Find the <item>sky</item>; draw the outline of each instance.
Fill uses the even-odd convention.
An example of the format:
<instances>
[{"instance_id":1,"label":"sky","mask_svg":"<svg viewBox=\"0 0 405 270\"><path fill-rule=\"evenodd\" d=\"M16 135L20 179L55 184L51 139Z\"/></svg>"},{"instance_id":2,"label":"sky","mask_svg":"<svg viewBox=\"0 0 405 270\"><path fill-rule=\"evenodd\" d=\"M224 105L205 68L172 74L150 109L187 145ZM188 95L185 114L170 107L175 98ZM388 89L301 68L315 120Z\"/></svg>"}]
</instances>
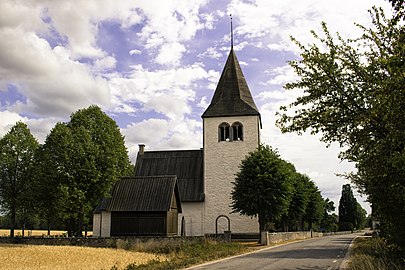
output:
<instances>
[{"instance_id":1,"label":"sky","mask_svg":"<svg viewBox=\"0 0 405 270\"><path fill-rule=\"evenodd\" d=\"M69 1L21 0L2 0L0 4L0 96L0 138L18 121L25 122L39 142L43 143L55 123L69 121L70 114L80 109L95 104L116 121L124 137L131 161L134 164L139 144L146 144L146 150L195 149L202 147L202 114L210 102L230 49L230 13L233 18L234 48L246 79L262 118L261 142L277 148L282 158L294 164L298 171L308 175L317 184L323 196L332 199L338 207L342 185L349 182L335 174L352 171L355 165L338 159L339 147L334 144L327 148L317 135L282 134L275 125L276 113L280 107L293 101L302 92L283 90L283 84L298 79L286 61L299 59L299 49L290 39L291 35L305 45L314 42L310 30L320 33L321 21L326 22L332 34L338 31L344 39L358 37L361 32L354 24L371 25L368 11L374 4L389 10L389 2L381 0L305 0L301 1L291 0L169 0L73 0ZM358 200L369 213L370 208L363 198L356 195Z\"/></svg>"}]
</instances>

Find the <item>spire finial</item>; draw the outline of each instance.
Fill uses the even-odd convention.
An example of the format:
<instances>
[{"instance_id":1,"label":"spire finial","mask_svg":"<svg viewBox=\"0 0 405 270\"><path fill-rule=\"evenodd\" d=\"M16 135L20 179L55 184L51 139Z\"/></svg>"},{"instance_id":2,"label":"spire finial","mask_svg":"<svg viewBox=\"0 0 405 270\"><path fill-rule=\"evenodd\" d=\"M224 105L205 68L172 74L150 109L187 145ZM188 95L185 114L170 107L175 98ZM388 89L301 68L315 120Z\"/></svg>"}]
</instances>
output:
<instances>
[{"instance_id":1,"label":"spire finial","mask_svg":"<svg viewBox=\"0 0 405 270\"><path fill-rule=\"evenodd\" d=\"M232 14L230 14L231 28L231 49L233 49L233 29L232 18Z\"/></svg>"}]
</instances>

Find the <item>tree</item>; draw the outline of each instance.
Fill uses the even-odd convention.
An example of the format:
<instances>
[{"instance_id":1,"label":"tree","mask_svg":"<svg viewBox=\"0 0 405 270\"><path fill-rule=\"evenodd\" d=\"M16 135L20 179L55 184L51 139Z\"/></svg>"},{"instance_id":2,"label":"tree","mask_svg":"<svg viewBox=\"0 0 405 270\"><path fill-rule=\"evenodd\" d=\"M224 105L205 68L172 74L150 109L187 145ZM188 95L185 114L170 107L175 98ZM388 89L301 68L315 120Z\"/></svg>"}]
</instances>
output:
<instances>
[{"instance_id":1,"label":"tree","mask_svg":"<svg viewBox=\"0 0 405 270\"><path fill-rule=\"evenodd\" d=\"M14 230L16 226L16 217L18 211L27 211L30 209L26 209L27 193L29 189L31 177L31 173L33 168L34 153L38 146L38 143L31 133L26 124L18 121L5 136L0 139L0 206L10 214L11 223L10 224L10 237L14 237Z\"/></svg>"},{"instance_id":2,"label":"tree","mask_svg":"<svg viewBox=\"0 0 405 270\"><path fill-rule=\"evenodd\" d=\"M304 217L304 222L305 220L308 224L308 230L312 230L314 224L318 225L320 222L323 216L324 205L324 201L318 188L315 184L314 182L310 181L307 188L309 195L309 200Z\"/></svg>"},{"instance_id":3,"label":"tree","mask_svg":"<svg viewBox=\"0 0 405 270\"><path fill-rule=\"evenodd\" d=\"M82 109L72 114L70 122L57 124L48 137L42 150L42 156L38 160L42 169L40 184L53 186L45 190L42 196L44 205L53 200L58 209L48 209L46 215L50 218L60 215L67 221L69 234L73 233L77 236L81 236L83 227L91 218L92 211L101 199L107 196L112 186L119 177L129 173L130 164L123 137L116 123L96 106L92 106ZM50 191L52 198L47 197ZM54 212L59 209L59 213Z\"/></svg>"},{"instance_id":4,"label":"tree","mask_svg":"<svg viewBox=\"0 0 405 270\"><path fill-rule=\"evenodd\" d=\"M303 221L304 223L303 217L306 211L310 198L308 187L311 180L310 180L308 176L295 172L292 178L292 190L291 201L289 205L287 214L285 215L284 220L285 226L284 231L290 229L294 231L303 230Z\"/></svg>"},{"instance_id":5,"label":"tree","mask_svg":"<svg viewBox=\"0 0 405 270\"><path fill-rule=\"evenodd\" d=\"M339 230L349 230L360 229L364 228L367 213L361 206L357 201L353 194L350 184L342 185L342 194L339 203Z\"/></svg>"},{"instance_id":6,"label":"tree","mask_svg":"<svg viewBox=\"0 0 405 270\"><path fill-rule=\"evenodd\" d=\"M327 197L324 201L324 212L321 223L320 224L321 229L326 232L333 232L338 230L338 224L337 226L338 220L338 216L331 212L335 211L335 209L334 202L329 200Z\"/></svg>"},{"instance_id":7,"label":"tree","mask_svg":"<svg viewBox=\"0 0 405 270\"><path fill-rule=\"evenodd\" d=\"M341 197L339 203L339 230L344 231L350 230L354 230L356 227L356 219L357 201L354 196L350 186L350 184L347 184L342 186L342 190Z\"/></svg>"},{"instance_id":8,"label":"tree","mask_svg":"<svg viewBox=\"0 0 405 270\"><path fill-rule=\"evenodd\" d=\"M67 219L65 212L71 213L72 209L67 210L66 203L69 198L65 197L61 190L63 186L73 183L74 179L72 179L70 172L70 157L74 155L75 147L73 144L73 138L70 130L65 123L57 123L50 133L47 137L45 143L38 150L35 156L35 160L36 168L33 180L34 189L38 191L34 194L34 198L37 202L37 210L42 218L46 221L49 236L50 230L53 224L59 220L63 220Z\"/></svg>"},{"instance_id":9,"label":"tree","mask_svg":"<svg viewBox=\"0 0 405 270\"><path fill-rule=\"evenodd\" d=\"M367 211L364 209L362 207L357 201L356 204L355 221L355 228L359 229L363 229L365 227L367 220Z\"/></svg>"},{"instance_id":10,"label":"tree","mask_svg":"<svg viewBox=\"0 0 405 270\"><path fill-rule=\"evenodd\" d=\"M283 215L287 211L291 196L291 180L294 169L292 165L281 159L277 151L268 146L260 145L256 151L252 152L241 162L240 169L236 176L232 193L232 202L231 206L234 212L238 212L244 215L258 217L260 231L263 231L266 223L275 221Z\"/></svg>"},{"instance_id":11,"label":"tree","mask_svg":"<svg viewBox=\"0 0 405 270\"><path fill-rule=\"evenodd\" d=\"M370 12L373 24L370 28L359 26L364 33L360 38L353 40L345 40L338 34L334 39L323 22L323 38L313 32L315 38L322 46L313 45L305 46L296 40L292 39L301 49L301 60L289 62L299 77L298 81L286 84L285 89L302 89L305 93L291 104L281 108L283 112L277 123L283 132L301 132L309 130L314 134L320 133L323 141L328 143L337 142L346 150L341 152L340 157L356 163L357 172L347 175L361 192L365 193L372 204L376 215L385 225L385 230L388 236L399 245L405 248L405 230L397 230L405 223L405 147L405 114L403 108L405 101L405 41L404 6L394 4L398 9L393 18L386 18L382 9L374 8ZM403 1L392 1L396 3Z\"/></svg>"}]
</instances>

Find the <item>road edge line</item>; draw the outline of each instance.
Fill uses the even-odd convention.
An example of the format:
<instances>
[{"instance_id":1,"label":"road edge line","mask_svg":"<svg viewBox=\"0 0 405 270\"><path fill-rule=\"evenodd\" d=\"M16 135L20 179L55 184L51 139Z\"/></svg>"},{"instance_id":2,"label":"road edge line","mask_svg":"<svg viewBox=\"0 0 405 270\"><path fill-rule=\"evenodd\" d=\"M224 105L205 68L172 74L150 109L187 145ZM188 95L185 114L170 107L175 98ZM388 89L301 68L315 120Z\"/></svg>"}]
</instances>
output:
<instances>
[{"instance_id":1,"label":"road edge line","mask_svg":"<svg viewBox=\"0 0 405 270\"><path fill-rule=\"evenodd\" d=\"M342 262L339 267L339 269L343 270L348 268L348 265L350 261L351 254L353 251L354 241L361 236L357 235L359 236L354 237L349 245L349 246Z\"/></svg>"}]
</instances>

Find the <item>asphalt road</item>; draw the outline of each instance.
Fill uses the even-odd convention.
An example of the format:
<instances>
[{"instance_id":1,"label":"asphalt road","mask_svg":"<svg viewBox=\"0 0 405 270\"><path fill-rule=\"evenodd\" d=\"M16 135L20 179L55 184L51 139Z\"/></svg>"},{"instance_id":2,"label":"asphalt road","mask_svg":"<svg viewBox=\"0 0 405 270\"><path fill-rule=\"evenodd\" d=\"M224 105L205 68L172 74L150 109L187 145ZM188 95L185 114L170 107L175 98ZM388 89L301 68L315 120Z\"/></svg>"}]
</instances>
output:
<instances>
[{"instance_id":1,"label":"asphalt road","mask_svg":"<svg viewBox=\"0 0 405 270\"><path fill-rule=\"evenodd\" d=\"M339 235L316 238L264 249L256 252L222 260L189 268L195 270L210 269L229 269L236 270L240 269L251 270L255 269L278 270L326 270L339 269L351 242L359 234L349 234L347 235Z\"/></svg>"}]
</instances>

